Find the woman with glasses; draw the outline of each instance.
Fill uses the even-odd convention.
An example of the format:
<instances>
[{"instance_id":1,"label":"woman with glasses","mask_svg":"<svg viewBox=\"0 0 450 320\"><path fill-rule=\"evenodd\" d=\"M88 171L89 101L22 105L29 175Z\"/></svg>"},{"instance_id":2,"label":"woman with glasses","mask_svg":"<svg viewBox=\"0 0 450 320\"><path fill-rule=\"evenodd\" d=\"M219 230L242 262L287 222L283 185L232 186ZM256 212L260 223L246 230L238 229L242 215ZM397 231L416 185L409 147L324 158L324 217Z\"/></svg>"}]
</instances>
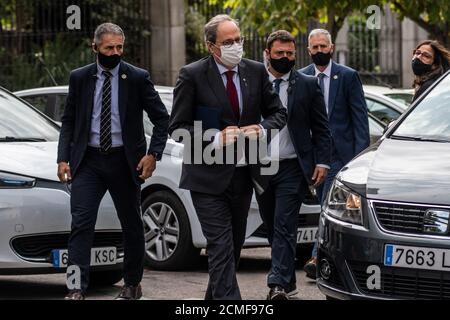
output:
<instances>
[{"instance_id":1,"label":"woman with glasses","mask_svg":"<svg viewBox=\"0 0 450 320\"><path fill-rule=\"evenodd\" d=\"M434 40L426 40L419 44L413 52L412 67L415 76L414 79L413 86L415 90L415 94L412 101L414 101L444 73L450 69L450 51L438 42Z\"/></svg>"}]
</instances>

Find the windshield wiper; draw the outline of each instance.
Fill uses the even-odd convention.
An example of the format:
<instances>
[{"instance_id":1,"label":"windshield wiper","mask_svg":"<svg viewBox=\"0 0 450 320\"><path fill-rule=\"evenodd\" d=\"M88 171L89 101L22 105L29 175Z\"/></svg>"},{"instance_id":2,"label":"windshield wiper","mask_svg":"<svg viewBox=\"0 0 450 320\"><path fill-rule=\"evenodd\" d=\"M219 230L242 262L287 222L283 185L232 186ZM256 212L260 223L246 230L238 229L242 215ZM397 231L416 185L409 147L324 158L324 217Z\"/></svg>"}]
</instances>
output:
<instances>
[{"instance_id":1,"label":"windshield wiper","mask_svg":"<svg viewBox=\"0 0 450 320\"><path fill-rule=\"evenodd\" d=\"M411 136L407 136L391 135L390 138L399 140L416 141L435 142L446 143L450 142L450 140L442 139L438 139L419 137Z\"/></svg>"},{"instance_id":2,"label":"windshield wiper","mask_svg":"<svg viewBox=\"0 0 450 320\"><path fill-rule=\"evenodd\" d=\"M0 142L44 142L47 140L42 138L26 137L18 137L6 136L4 137L0 137Z\"/></svg>"}]
</instances>

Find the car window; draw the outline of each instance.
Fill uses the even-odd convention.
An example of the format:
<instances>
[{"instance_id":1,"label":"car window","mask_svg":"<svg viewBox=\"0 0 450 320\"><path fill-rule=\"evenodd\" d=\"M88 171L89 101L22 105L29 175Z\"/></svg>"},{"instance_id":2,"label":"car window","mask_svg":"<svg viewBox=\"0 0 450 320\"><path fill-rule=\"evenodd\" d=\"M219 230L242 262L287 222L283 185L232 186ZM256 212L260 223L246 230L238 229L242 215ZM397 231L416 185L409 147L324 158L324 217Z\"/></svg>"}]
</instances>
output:
<instances>
[{"instance_id":1,"label":"car window","mask_svg":"<svg viewBox=\"0 0 450 320\"><path fill-rule=\"evenodd\" d=\"M47 96L40 95L38 96L31 96L23 97L23 99L30 103L32 105L40 111L48 115L46 112L47 100Z\"/></svg>"},{"instance_id":2,"label":"car window","mask_svg":"<svg viewBox=\"0 0 450 320\"><path fill-rule=\"evenodd\" d=\"M448 74L442 81L427 94L424 98L402 121L393 134L397 136L408 137L412 137L420 139L426 139L450 141L450 77Z\"/></svg>"},{"instance_id":3,"label":"car window","mask_svg":"<svg viewBox=\"0 0 450 320\"><path fill-rule=\"evenodd\" d=\"M369 98L366 98L367 108L368 106L368 111L375 117L381 121L387 124L389 124L392 120L396 120L400 115L401 113L386 105L377 101L373 100Z\"/></svg>"},{"instance_id":4,"label":"car window","mask_svg":"<svg viewBox=\"0 0 450 320\"><path fill-rule=\"evenodd\" d=\"M392 99L397 101L408 106L412 103L413 95L408 93L390 93L385 95Z\"/></svg>"},{"instance_id":5,"label":"car window","mask_svg":"<svg viewBox=\"0 0 450 320\"><path fill-rule=\"evenodd\" d=\"M38 112L15 97L3 91L0 91L0 142L6 138L10 141L13 139L44 139L47 141L58 141L59 132L57 128L53 123Z\"/></svg>"},{"instance_id":6,"label":"car window","mask_svg":"<svg viewBox=\"0 0 450 320\"><path fill-rule=\"evenodd\" d=\"M380 124L370 117L368 119L369 126L370 138L371 144L375 142L383 135L383 131L384 129Z\"/></svg>"},{"instance_id":7,"label":"car window","mask_svg":"<svg viewBox=\"0 0 450 320\"><path fill-rule=\"evenodd\" d=\"M64 94L57 94L56 96L55 94L54 106L52 119L56 121L61 122L62 114L63 116L66 100L66 95Z\"/></svg>"},{"instance_id":8,"label":"car window","mask_svg":"<svg viewBox=\"0 0 450 320\"><path fill-rule=\"evenodd\" d=\"M168 112L170 114L172 108L173 100L173 94L171 93L159 93L160 97ZM153 125L149 119L148 115L144 112L144 129L146 134L150 136L152 135L153 127Z\"/></svg>"}]
</instances>

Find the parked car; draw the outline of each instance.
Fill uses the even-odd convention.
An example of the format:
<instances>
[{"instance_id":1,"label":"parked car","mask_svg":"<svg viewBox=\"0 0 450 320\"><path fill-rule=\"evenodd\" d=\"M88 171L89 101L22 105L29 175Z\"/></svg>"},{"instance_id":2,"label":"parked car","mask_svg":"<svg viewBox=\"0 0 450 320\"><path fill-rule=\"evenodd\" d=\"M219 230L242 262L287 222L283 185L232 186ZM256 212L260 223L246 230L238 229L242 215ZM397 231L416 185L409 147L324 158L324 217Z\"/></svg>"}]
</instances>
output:
<instances>
[{"instance_id":1,"label":"parked car","mask_svg":"<svg viewBox=\"0 0 450 320\"><path fill-rule=\"evenodd\" d=\"M339 172L329 193L320 219L319 230L318 268L317 283L321 291L330 298L411 299L450 299L450 162L448 158L450 151L450 72L447 72L394 123L389 127L381 139L349 163Z\"/></svg>"},{"instance_id":2,"label":"parked car","mask_svg":"<svg viewBox=\"0 0 450 320\"><path fill-rule=\"evenodd\" d=\"M394 100L408 107L412 102L414 95L414 89L406 89L392 88L384 86L368 85L364 85L364 90L376 94L382 95Z\"/></svg>"},{"instance_id":3,"label":"parked car","mask_svg":"<svg viewBox=\"0 0 450 320\"><path fill-rule=\"evenodd\" d=\"M169 139L162 158L151 178L142 185L142 204L146 235L146 261L149 266L156 269L168 270L185 268L197 258L201 249L206 247L206 240L203 235L189 192L178 187L181 174L181 169L183 145ZM56 121L60 121L64 106L65 98L68 92L68 86L32 89L16 92L16 94L32 104L36 103L38 108L46 113ZM300 210L298 220L299 225L298 240L302 252L309 253L317 232L318 221L321 209L316 196L308 194ZM261 219L255 197L253 197L248 218L246 236L244 247L255 247L268 245L266 228ZM170 114L172 105L173 91L172 87L155 86ZM147 116L144 116L146 136L150 139L153 127Z\"/></svg>"},{"instance_id":4,"label":"parked car","mask_svg":"<svg viewBox=\"0 0 450 320\"><path fill-rule=\"evenodd\" d=\"M56 160L59 126L46 116L0 87L0 274L25 274L65 272L67 261L67 244L70 232L71 217L70 212L70 188L56 180ZM123 252L121 228L116 217L111 198L107 195L101 203L95 233L92 264L91 283L113 284L119 281L122 277ZM109 258L104 260L104 253Z\"/></svg>"},{"instance_id":5,"label":"parked car","mask_svg":"<svg viewBox=\"0 0 450 320\"><path fill-rule=\"evenodd\" d=\"M374 86L363 86L366 102L369 113L379 120L384 123L384 126L395 120L407 109L408 105L401 103L390 98L386 95L380 93L380 90L373 90ZM381 87L374 87L377 88L383 88Z\"/></svg>"}]
</instances>

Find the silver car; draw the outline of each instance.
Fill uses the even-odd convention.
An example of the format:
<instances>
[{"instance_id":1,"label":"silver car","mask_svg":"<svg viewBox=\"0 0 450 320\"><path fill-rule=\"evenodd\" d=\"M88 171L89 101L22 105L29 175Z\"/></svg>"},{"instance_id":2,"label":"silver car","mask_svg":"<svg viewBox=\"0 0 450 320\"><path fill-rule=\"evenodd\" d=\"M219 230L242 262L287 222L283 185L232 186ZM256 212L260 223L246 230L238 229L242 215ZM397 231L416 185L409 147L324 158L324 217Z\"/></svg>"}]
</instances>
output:
<instances>
[{"instance_id":1,"label":"silver car","mask_svg":"<svg viewBox=\"0 0 450 320\"><path fill-rule=\"evenodd\" d=\"M151 268L166 270L182 269L194 263L199 255L201 249L206 247L206 240L203 235L189 192L178 187L181 174L181 168L183 149L183 145L169 139L162 158L151 178L142 185L142 204L146 235L146 262ZM51 117L56 121L60 121L64 108L65 99L68 92L68 86L41 88L20 91L15 93ZM298 217L298 242L301 246L299 252L310 254L310 249L316 235L320 209L317 198L309 194L305 200ZM257 202L253 197L247 223L245 247L268 246L267 234L259 213ZM173 88L156 86L157 91L170 113L172 105ZM147 139L150 139L152 132L152 125L147 116L144 116ZM56 180L54 164L52 179Z\"/></svg>"}]
</instances>

